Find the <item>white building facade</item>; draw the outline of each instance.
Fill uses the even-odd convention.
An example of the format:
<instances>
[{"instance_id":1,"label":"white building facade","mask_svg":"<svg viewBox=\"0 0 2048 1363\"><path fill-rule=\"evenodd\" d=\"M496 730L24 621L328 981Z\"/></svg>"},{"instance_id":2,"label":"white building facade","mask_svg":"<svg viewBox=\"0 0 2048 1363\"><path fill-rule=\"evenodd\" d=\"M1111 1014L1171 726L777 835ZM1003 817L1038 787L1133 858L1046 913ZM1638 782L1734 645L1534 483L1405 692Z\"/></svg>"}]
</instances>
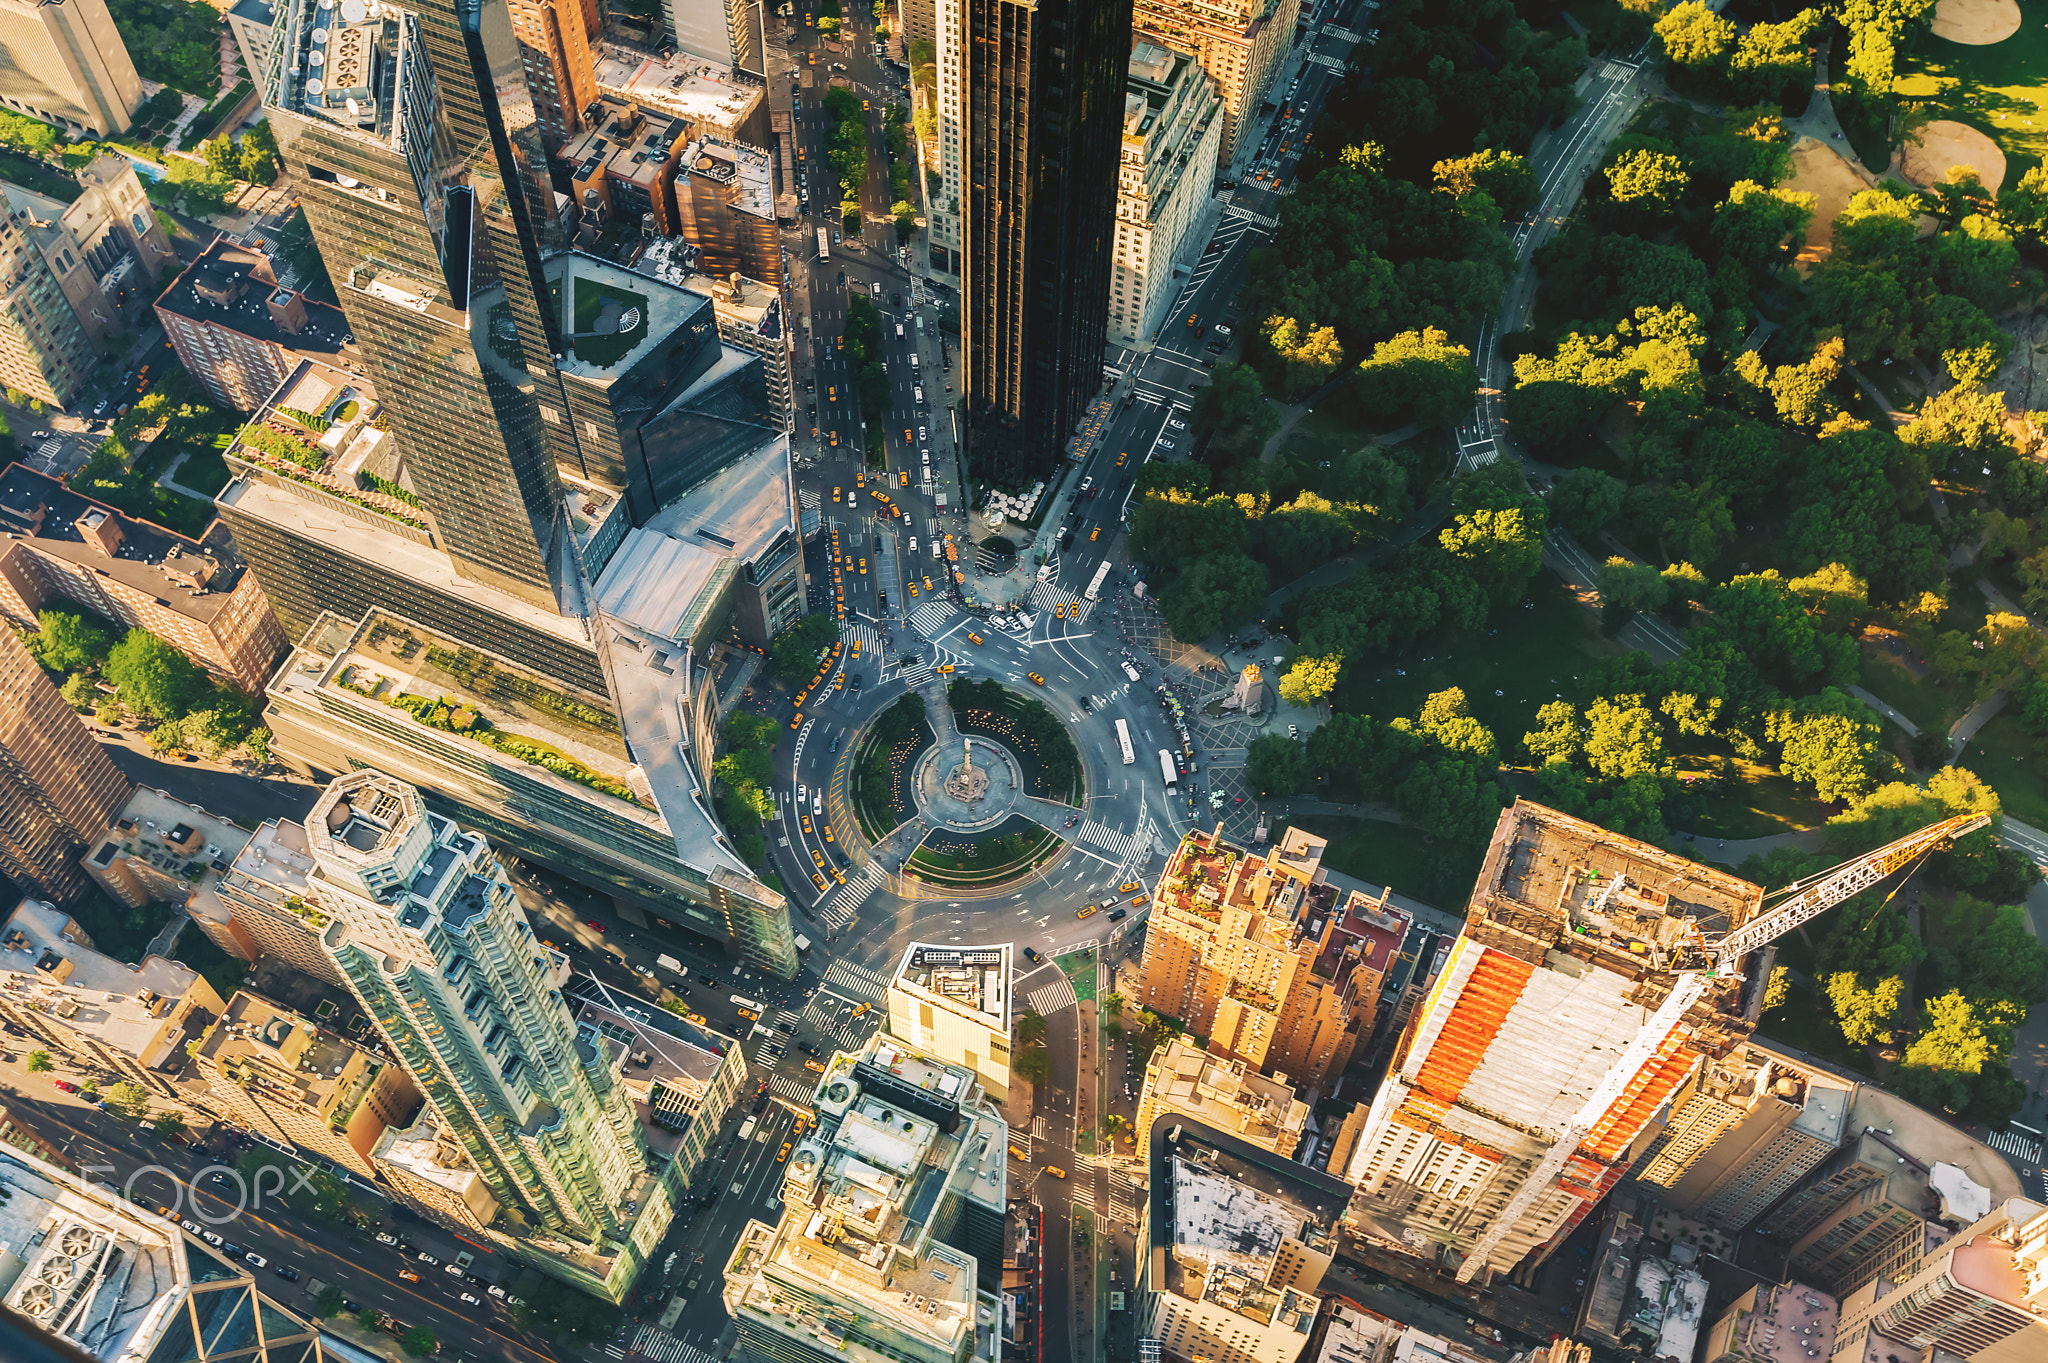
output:
<instances>
[{"instance_id":1,"label":"white building facade","mask_svg":"<svg viewBox=\"0 0 2048 1363\"><path fill-rule=\"evenodd\" d=\"M1224 131L1222 103L1214 81L1193 56L1141 40L1134 44L1129 64L1108 324L1108 343L1132 348L1152 341L1176 293L1175 265L1189 245L1206 233L1214 218L1213 184Z\"/></svg>"}]
</instances>

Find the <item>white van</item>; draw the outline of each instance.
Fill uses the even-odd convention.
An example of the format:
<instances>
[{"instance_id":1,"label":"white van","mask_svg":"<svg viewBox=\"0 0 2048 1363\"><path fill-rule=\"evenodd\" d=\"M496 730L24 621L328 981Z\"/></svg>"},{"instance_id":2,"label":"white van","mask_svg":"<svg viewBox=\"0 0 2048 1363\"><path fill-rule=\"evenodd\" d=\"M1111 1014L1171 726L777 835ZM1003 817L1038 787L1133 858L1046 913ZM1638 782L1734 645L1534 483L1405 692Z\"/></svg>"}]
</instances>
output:
<instances>
[{"instance_id":1,"label":"white van","mask_svg":"<svg viewBox=\"0 0 2048 1363\"><path fill-rule=\"evenodd\" d=\"M898 340L905 340L905 333L903 325L900 321L895 324L895 333Z\"/></svg>"},{"instance_id":2,"label":"white van","mask_svg":"<svg viewBox=\"0 0 2048 1363\"><path fill-rule=\"evenodd\" d=\"M743 1123L738 1135L738 1140L742 1142L750 1140L757 1125L756 1117L749 1116Z\"/></svg>"},{"instance_id":3,"label":"white van","mask_svg":"<svg viewBox=\"0 0 2048 1363\"><path fill-rule=\"evenodd\" d=\"M914 373L918 371L920 366L920 357L914 350L909 357L910 365Z\"/></svg>"},{"instance_id":4,"label":"white van","mask_svg":"<svg viewBox=\"0 0 2048 1363\"><path fill-rule=\"evenodd\" d=\"M914 384L913 389L915 404L920 407L924 406L925 402L925 397L921 384Z\"/></svg>"}]
</instances>

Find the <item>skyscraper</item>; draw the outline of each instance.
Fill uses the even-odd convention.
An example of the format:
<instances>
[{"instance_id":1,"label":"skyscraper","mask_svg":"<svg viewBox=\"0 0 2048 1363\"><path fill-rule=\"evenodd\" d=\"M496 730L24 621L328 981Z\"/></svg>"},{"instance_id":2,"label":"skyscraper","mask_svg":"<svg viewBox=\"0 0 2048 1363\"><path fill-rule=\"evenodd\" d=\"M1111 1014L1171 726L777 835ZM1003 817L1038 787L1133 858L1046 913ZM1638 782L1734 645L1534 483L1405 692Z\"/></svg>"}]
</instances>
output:
<instances>
[{"instance_id":1,"label":"skyscraper","mask_svg":"<svg viewBox=\"0 0 2048 1363\"><path fill-rule=\"evenodd\" d=\"M1703 1059L1724 1057L1749 1036L1759 995L1756 981L1740 976L1703 981L1699 993L1679 988L1678 954L1703 935L1724 936L1757 915L1762 889L1678 855L1524 801L1502 813L1462 930L1429 997L1409 1020L1346 1171L1359 1190L1350 1212L1356 1233L1456 1268L1460 1280L1504 1271L1558 1244L1622 1177L1639 1133Z\"/></svg>"},{"instance_id":2,"label":"skyscraper","mask_svg":"<svg viewBox=\"0 0 2048 1363\"><path fill-rule=\"evenodd\" d=\"M1175 267L1188 241L1214 224L1214 182L1223 125L1215 82L1191 56L1150 42L1137 42L1132 49L1124 111L1109 332L1112 343L1130 347L1152 340L1178 288ZM1254 686L1258 676L1255 664L1247 666Z\"/></svg>"},{"instance_id":3,"label":"skyscraper","mask_svg":"<svg viewBox=\"0 0 2048 1363\"><path fill-rule=\"evenodd\" d=\"M275 394L227 457L237 476L217 502L299 652L269 686L279 754L314 772L343 772L367 755L420 787L439 809L518 853L601 887L690 930L734 941L753 963L787 978L797 967L786 901L755 878L703 801L720 713L708 683L713 651L735 632L754 644L803 608L787 439L756 357L722 346L710 300L566 247L544 169L544 122L507 1L290 0L276 11L266 104L323 258L375 386L375 420L366 399L321 409L330 427L318 450L290 436ZM746 523L745 543L685 538L722 508ZM676 571L657 619L642 580L619 581L647 564Z\"/></svg>"},{"instance_id":4,"label":"skyscraper","mask_svg":"<svg viewBox=\"0 0 2048 1363\"><path fill-rule=\"evenodd\" d=\"M1969 1363L2033 1363L2048 1354L2048 1209L2017 1195L1981 1209L1974 1220L1905 1273L1870 1283L1841 1300L1841 1320L1829 1357L1840 1362L1891 1357L1965 1360Z\"/></svg>"},{"instance_id":5,"label":"skyscraper","mask_svg":"<svg viewBox=\"0 0 2048 1363\"><path fill-rule=\"evenodd\" d=\"M907 948L886 994L889 1033L949 1063L965 1066L977 1075L990 1097L999 1104L1008 1100L1011 1072L1013 950L1009 943L980 949L912 942Z\"/></svg>"},{"instance_id":6,"label":"skyscraper","mask_svg":"<svg viewBox=\"0 0 2048 1363\"><path fill-rule=\"evenodd\" d=\"M64 905L91 892L94 884L78 864L78 857L106 830L133 790L11 629L0 628L0 695L8 699L0 708L0 870L22 890Z\"/></svg>"},{"instance_id":7,"label":"skyscraper","mask_svg":"<svg viewBox=\"0 0 2048 1363\"><path fill-rule=\"evenodd\" d=\"M125 131L144 96L141 82L105 0L69 0L62 4L41 0L0 0L0 101L35 118L99 138Z\"/></svg>"},{"instance_id":8,"label":"skyscraper","mask_svg":"<svg viewBox=\"0 0 2048 1363\"><path fill-rule=\"evenodd\" d=\"M501 1206L514 1210L527 1233L505 1237L506 1248L537 1267L616 1301L631 1284L674 1213L668 1197L656 1197L636 1116L618 1071L619 1055L595 1033L579 1030L562 999L567 959L537 941L486 840L426 812L414 788L367 769L331 783L307 817L310 852L319 870L318 899L333 917L322 942L342 975Z\"/></svg>"},{"instance_id":9,"label":"skyscraper","mask_svg":"<svg viewBox=\"0 0 2048 1363\"><path fill-rule=\"evenodd\" d=\"M959 73L964 186L960 207L964 388L970 416L970 457L976 469L1013 476L1053 465L1101 386L1132 13L1131 0L963 0L958 9L964 58ZM942 3L941 24L955 9Z\"/></svg>"}]
</instances>

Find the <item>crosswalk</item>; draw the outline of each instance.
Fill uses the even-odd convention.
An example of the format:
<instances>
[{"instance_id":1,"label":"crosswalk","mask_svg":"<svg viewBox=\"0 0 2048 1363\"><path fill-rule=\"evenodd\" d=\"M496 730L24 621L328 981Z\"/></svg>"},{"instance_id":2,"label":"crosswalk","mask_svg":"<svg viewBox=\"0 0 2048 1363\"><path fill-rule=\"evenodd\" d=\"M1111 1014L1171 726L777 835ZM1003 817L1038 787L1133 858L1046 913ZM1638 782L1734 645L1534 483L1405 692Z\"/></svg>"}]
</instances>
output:
<instances>
[{"instance_id":1,"label":"crosswalk","mask_svg":"<svg viewBox=\"0 0 2048 1363\"><path fill-rule=\"evenodd\" d=\"M1032 600L1034 607L1049 613L1059 606L1066 605L1069 619L1077 621L1084 620L1095 604L1079 597L1069 590L1058 588L1046 581L1035 581L1032 585Z\"/></svg>"},{"instance_id":2,"label":"crosswalk","mask_svg":"<svg viewBox=\"0 0 2048 1363\"><path fill-rule=\"evenodd\" d=\"M660 1363L715 1363L715 1356L683 1341L654 1325L642 1325L634 1337L630 1351ZM607 1351L617 1357L626 1357L625 1353L608 1346Z\"/></svg>"},{"instance_id":3,"label":"crosswalk","mask_svg":"<svg viewBox=\"0 0 2048 1363\"><path fill-rule=\"evenodd\" d=\"M815 914L834 932L841 931L854 921L860 907L886 876L879 861L871 857L858 874L850 876L846 884L838 889L829 901L821 904Z\"/></svg>"},{"instance_id":4,"label":"crosswalk","mask_svg":"<svg viewBox=\"0 0 2048 1363\"><path fill-rule=\"evenodd\" d=\"M926 638L934 637L957 612L950 602L938 598L923 603L913 610L908 617L910 626Z\"/></svg>"},{"instance_id":5,"label":"crosswalk","mask_svg":"<svg viewBox=\"0 0 2048 1363\"><path fill-rule=\"evenodd\" d=\"M1062 971L1054 982L1029 992L1026 999L1032 1009L1043 1017L1071 1006L1077 1006L1078 1000L1069 978Z\"/></svg>"},{"instance_id":6,"label":"crosswalk","mask_svg":"<svg viewBox=\"0 0 2048 1363\"><path fill-rule=\"evenodd\" d=\"M2002 1152L2035 1164L2042 1163L2042 1142L2007 1130L1994 1130L1989 1135L1988 1142Z\"/></svg>"},{"instance_id":7,"label":"crosswalk","mask_svg":"<svg viewBox=\"0 0 2048 1363\"><path fill-rule=\"evenodd\" d=\"M884 647L881 633L873 626L858 622L850 622L843 628L843 636L847 641L859 641L863 652L879 657Z\"/></svg>"},{"instance_id":8,"label":"crosswalk","mask_svg":"<svg viewBox=\"0 0 2048 1363\"><path fill-rule=\"evenodd\" d=\"M886 990L888 981L877 973L843 960L834 960L827 969L825 976L826 983L860 999L879 1000Z\"/></svg>"},{"instance_id":9,"label":"crosswalk","mask_svg":"<svg viewBox=\"0 0 2048 1363\"><path fill-rule=\"evenodd\" d=\"M1111 1169L1109 1176L1109 1197L1113 1219L1126 1224L1135 1224L1138 1219L1138 1210L1146 1197L1146 1189L1121 1169Z\"/></svg>"},{"instance_id":10,"label":"crosswalk","mask_svg":"<svg viewBox=\"0 0 2048 1363\"><path fill-rule=\"evenodd\" d=\"M1240 222L1256 224L1270 231L1277 228L1277 217L1260 214L1250 209L1237 205L1233 205L1225 209L1222 216L1225 222Z\"/></svg>"},{"instance_id":11,"label":"crosswalk","mask_svg":"<svg viewBox=\"0 0 2048 1363\"><path fill-rule=\"evenodd\" d=\"M1349 69L1346 60L1318 52L1311 52L1305 59L1305 63L1312 63L1340 73Z\"/></svg>"},{"instance_id":12,"label":"crosswalk","mask_svg":"<svg viewBox=\"0 0 2048 1363\"><path fill-rule=\"evenodd\" d=\"M1126 862L1150 851L1149 835L1144 827L1132 833L1120 832L1090 818L1081 827L1077 835L1078 840L1092 844L1111 854L1118 862Z\"/></svg>"},{"instance_id":13,"label":"crosswalk","mask_svg":"<svg viewBox=\"0 0 2048 1363\"><path fill-rule=\"evenodd\" d=\"M777 1073L770 1076L771 1092L787 1100L807 1107L811 1105L815 1096L813 1087L789 1076Z\"/></svg>"},{"instance_id":14,"label":"crosswalk","mask_svg":"<svg viewBox=\"0 0 2048 1363\"><path fill-rule=\"evenodd\" d=\"M921 686L935 675L929 662L921 661L905 669L898 674L898 678L906 688L916 688Z\"/></svg>"}]
</instances>

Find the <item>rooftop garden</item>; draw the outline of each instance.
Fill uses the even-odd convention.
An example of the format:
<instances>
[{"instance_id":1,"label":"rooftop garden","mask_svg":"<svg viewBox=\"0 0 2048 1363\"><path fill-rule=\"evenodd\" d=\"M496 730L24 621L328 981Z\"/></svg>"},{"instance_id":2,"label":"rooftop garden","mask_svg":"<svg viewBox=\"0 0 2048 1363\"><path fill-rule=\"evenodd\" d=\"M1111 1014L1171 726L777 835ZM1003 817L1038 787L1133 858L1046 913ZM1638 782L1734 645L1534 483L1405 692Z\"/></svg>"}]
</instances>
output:
<instances>
[{"instance_id":1,"label":"rooftop garden","mask_svg":"<svg viewBox=\"0 0 2048 1363\"><path fill-rule=\"evenodd\" d=\"M351 481L327 470L328 455L305 437L325 432L326 426L314 415L279 407L247 423L230 453L247 463L417 528L429 528L417 497L396 484L371 474Z\"/></svg>"},{"instance_id":2,"label":"rooftop garden","mask_svg":"<svg viewBox=\"0 0 2048 1363\"><path fill-rule=\"evenodd\" d=\"M644 294L579 277L574 280L573 345L577 358L601 369L616 363L647 338L649 300Z\"/></svg>"},{"instance_id":3,"label":"rooftop garden","mask_svg":"<svg viewBox=\"0 0 2048 1363\"><path fill-rule=\"evenodd\" d=\"M505 755L548 770L604 794L641 806L642 802L626 782L597 771L551 745L531 737L496 727L489 719L470 706L447 696L431 697L405 694L386 684L390 680L375 673L351 667L336 680L344 688L402 710L426 727L456 734L477 741Z\"/></svg>"}]
</instances>

